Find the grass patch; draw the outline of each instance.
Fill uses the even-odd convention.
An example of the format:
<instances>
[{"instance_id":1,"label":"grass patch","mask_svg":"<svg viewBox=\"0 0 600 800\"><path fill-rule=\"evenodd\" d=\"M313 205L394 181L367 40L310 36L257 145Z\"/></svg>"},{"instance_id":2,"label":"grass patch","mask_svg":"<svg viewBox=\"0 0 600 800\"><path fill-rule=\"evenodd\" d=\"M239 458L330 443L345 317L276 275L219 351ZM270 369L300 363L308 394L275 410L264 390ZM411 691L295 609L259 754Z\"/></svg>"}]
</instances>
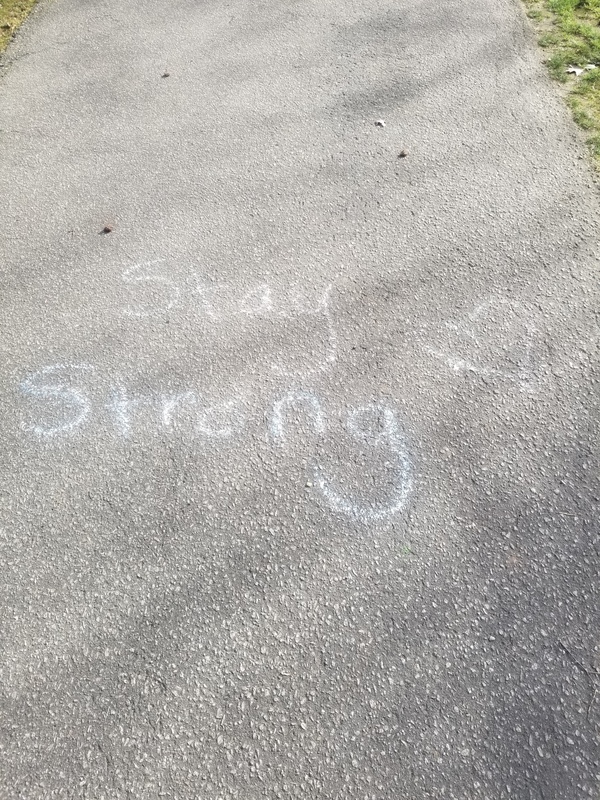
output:
<instances>
[{"instance_id":1,"label":"grass patch","mask_svg":"<svg viewBox=\"0 0 600 800\"><path fill-rule=\"evenodd\" d=\"M589 145L597 165L600 169L600 0L523 0L527 13L538 33L538 42L547 52L546 63L553 78L566 85L568 99L575 121L586 131L590 132ZM583 68L591 64L599 65L597 69L586 71L578 76L567 74L567 68L571 66Z\"/></svg>"},{"instance_id":2,"label":"grass patch","mask_svg":"<svg viewBox=\"0 0 600 800\"><path fill-rule=\"evenodd\" d=\"M27 16L37 0L0 0L0 54L4 51L17 29Z\"/></svg>"}]
</instances>

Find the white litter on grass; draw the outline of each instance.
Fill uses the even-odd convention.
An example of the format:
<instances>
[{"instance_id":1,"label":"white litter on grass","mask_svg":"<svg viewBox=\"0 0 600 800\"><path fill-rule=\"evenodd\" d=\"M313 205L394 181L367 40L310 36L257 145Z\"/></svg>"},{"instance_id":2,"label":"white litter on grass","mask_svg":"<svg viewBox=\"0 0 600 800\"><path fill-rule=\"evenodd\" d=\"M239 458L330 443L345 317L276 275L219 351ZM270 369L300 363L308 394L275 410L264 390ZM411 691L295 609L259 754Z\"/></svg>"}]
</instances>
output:
<instances>
[{"instance_id":1,"label":"white litter on grass","mask_svg":"<svg viewBox=\"0 0 600 800\"><path fill-rule=\"evenodd\" d=\"M589 71L597 68L597 65L593 64L587 64L582 68L571 65L565 70L569 74L574 74L578 77L585 71Z\"/></svg>"}]
</instances>

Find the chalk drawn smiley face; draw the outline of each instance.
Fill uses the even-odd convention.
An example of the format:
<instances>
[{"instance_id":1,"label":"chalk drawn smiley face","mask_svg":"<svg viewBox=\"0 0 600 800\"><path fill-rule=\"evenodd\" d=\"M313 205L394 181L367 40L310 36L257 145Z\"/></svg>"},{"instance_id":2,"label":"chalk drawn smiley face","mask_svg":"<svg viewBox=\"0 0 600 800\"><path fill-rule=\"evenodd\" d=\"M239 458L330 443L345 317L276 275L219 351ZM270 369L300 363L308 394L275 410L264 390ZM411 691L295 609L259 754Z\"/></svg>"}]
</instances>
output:
<instances>
[{"instance_id":1,"label":"chalk drawn smiley face","mask_svg":"<svg viewBox=\"0 0 600 800\"><path fill-rule=\"evenodd\" d=\"M424 347L427 352L444 363L454 372L476 374L489 378L501 379L517 384L523 389L531 389L536 383L535 367L536 343L539 334L526 307L520 302L501 297L494 297L483 302L467 315L457 320L446 321L439 332L438 340Z\"/></svg>"}]
</instances>

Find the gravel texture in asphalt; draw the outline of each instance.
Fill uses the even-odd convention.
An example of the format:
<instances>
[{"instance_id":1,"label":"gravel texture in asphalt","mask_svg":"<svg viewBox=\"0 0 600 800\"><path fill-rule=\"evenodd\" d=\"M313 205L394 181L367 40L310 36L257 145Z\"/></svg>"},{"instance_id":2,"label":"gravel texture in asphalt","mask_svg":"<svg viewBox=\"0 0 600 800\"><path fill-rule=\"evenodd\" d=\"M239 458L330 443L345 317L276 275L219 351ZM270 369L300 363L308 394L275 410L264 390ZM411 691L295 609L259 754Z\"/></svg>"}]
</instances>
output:
<instances>
[{"instance_id":1,"label":"gravel texture in asphalt","mask_svg":"<svg viewBox=\"0 0 600 800\"><path fill-rule=\"evenodd\" d=\"M598 198L580 137L542 66L521 7L512 0L188 0L143 2L58 0L42 2L4 57L0 75L0 795L3 800L275 800L580 800L600 793L600 615L598 571L600 552Z\"/></svg>"}]
</instances>

